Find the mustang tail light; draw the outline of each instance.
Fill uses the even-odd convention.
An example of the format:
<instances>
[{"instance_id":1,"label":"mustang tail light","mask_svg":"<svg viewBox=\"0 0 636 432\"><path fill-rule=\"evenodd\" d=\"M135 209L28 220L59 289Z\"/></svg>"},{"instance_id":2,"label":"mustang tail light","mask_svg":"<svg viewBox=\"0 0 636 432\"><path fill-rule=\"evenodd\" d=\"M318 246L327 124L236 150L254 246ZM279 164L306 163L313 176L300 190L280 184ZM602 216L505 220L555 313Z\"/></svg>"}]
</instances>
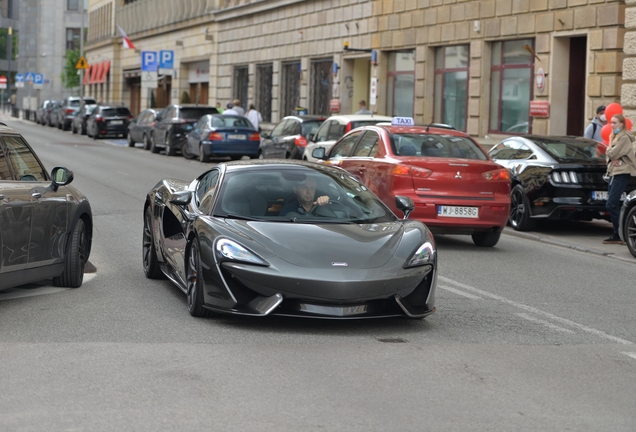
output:
<instances>
[{"instance_id":1,"label":"mustang tail light","mask_svg":"<svg viewBox=\"0 0 636 432\"><path fill-rule=\"evenodd\" d=\"M295 138L294 142L297 147L306 147L308 143L305 137L301 136L297 136L299 137Z\"/></svg>"},{"instance_id":2,"label":"mustang tail light","mask_svg":"<svg viewBox=\"0 0 636 432\"><path fill-rule=\"evenodd\" d=\"M572 171L564 171L560 172L554 171L551 175L552 181L555 183L572 183L574 184L579 183L578 177L576 172Z\"/></svg>"},{"instance_id":3,"label":"mustang tail light","mask_svg":"<svg viewBox=\"0 0 636 432\"><path fill-rule=\"evenodd\" d=\"M208 139L210 141L221 141L223 140L223 136L219 133L217 132L213 132L209 134Z\"/></svg>"},{"instance_id":4,"label":"mustang tail light","mask_svg":"<svg viewBox=\"0 0 636 432\"><path fill-rule=\"evenodd\" d=\"M412 166L403 164L400 164L393 167L390 174L401 176L409 176L419 178L426 178L432 175L433 171L425 168L417 167Z\"/></svg>"},{"instance_id":5,"label":"mustang tail light","mask_svg":"<svg viewBox=\"0 0 636 432\"><path fill-rule=\"evenodd\" d=\"M259 133L254 133L250 135L248 139L250 141L260 141L260 137Z\"/></svg>"},{"instance_id":6,"label":"mustang tail light","mask_svg":"<svg viewBox=\"0 0 636 432\"><path fill-rule=\"evenodd\" d=\"M510 180L510 172L506 169L498 169L491 171L482 173L482 176L487 180Z\"/></svg>"}]
</instances>

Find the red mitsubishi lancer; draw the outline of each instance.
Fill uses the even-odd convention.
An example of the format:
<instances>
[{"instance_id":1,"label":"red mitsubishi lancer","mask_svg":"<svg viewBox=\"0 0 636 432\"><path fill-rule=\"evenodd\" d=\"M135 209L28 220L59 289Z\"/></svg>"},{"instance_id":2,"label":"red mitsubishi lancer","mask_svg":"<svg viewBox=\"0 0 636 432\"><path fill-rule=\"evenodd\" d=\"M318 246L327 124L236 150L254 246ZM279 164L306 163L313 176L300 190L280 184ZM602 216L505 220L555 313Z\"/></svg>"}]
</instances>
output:
<instances>
[{"instance_id":1,"label":"red mitsubishi lancer","mask_svg":"<svg viewBox=\"0 0 636 432\"><path fill-rule=\"evenodd\" d=\"M395 195L408 196L415 202L415 208L409 218L424 222L433 232L451 234L470 234L477 246L490 247L496 245L509 217L511 180L509 171L491 160L487 153L468 135L444 125L415 126L411 118L394 118L391 125L370 125L355 129L341 138L326 155L321 154L321 149L315 149L313 156L329 164L343 168L359 179L389 207L396 213Z\"/></svg>"}]
</instances>

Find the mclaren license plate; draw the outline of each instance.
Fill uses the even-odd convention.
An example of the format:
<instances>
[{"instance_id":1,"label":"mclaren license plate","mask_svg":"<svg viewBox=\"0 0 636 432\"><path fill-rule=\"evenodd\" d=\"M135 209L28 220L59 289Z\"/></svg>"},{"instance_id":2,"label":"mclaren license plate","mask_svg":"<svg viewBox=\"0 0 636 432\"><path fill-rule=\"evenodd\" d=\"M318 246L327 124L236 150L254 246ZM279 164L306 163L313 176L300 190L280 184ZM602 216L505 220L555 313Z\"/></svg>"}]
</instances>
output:
<instances>
[{"instance_id":1,"label":"mclaren license plate","mask_svg":"<svg viewBox=\"0 0 636 432\"><path fill-rule=\"evenodd\" d=\"M242 134L228 134L228 140L244 140L246 139L246 135Z\"/></svg>"},{"instance_id":2,"label":"mclaren license plate","mask_svg":"<svg viewBox=\"0 0 636 432\"><path fill-rule=\"evenodd\" d=\"M443 217L469 218L479 218L479 207L449 206L438 206L438 216Z\"/></svg>"}]
</instances>

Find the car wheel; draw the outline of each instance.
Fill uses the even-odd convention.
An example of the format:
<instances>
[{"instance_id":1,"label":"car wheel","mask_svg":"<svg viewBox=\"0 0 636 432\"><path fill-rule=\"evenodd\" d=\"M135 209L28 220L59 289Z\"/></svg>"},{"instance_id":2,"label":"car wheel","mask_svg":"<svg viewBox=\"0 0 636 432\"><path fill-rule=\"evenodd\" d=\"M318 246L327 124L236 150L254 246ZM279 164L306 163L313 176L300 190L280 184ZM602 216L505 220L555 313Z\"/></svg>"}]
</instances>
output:
<instances>
[{"instance_id":1,"label":"car wheel","mask_svg":"<svg viewBox=\"0 0 636 432\"><path fill-rule=\"evenodd\" d=\"M198 239L195 238L192 243L188 259L187 274L187 304L190 315L197 317L209 317L213 315L213 313L203 307L203 287L204 285L203 274L201 270L201 259L199 250L200 250Z\"/></svg>"},{"instance_id":2,"label":"car wheel","mask_svg":"<svg viewBox=\"0 0 636 432\"><path fill-rule=\"evenodd\" d=\"M77 288L82 285L85 265L88 259L88 241L85 223L82 219L78 219L69 238L69 242L67 246L66 254L63 273L53 279L54 285L58 287L66 287Z\"/></svg>"},{"instance_id":3,"label":"car wheel","mask_svg":"<svg viewBox=\"0 0 636 432\"><path fill-rule=\"evenodd\" d=\"M188 159L192 159L194 156L189 152L188 148L188 144L187 142L183 144L181 148L181 152L184 158Z\"/></svg>"},{"instance_id":4,"label":"car wheel","mask_svg":"<svg viewBox=\"0 0 636 432\"><path fill-rule=\"evenodd\" d=\"M631 254L636 258L636 207L635 205L628 213L626 218L624 222L624 233L623 237Z\"/></svg>"},{"instance_id":5,"label":"car wheel","mask_svg":"<svg viewBox=\"0 0 636 432\"><path fill-rule=\"evenodd\" d=\"M71 125L71 130L72 134L77 134L77 131L74 125Z\"/></svg>"},{"instance_id":6,"label":"car wheel","mask_svg":"<svg viewBox=\"0 0 636 432\"><path fill-rule=\"evenodd\" d=\"M286 152L284 156L285 159L289 159L291 158L291 154L288 152Z\"/></svg>"},{"instance_id":7,"label":"car wheel","mask_svg":"<svg viewBox=\"0 0 636 432\"><path fill-rule=\"evenodd\" d=\"M86 135L87 133L86 127L83 124L81 127L81 135Z\"/></svg>"},{"instance_id":8,"label":"car wheel","mask_svg":"<svg viewBox=\"0 0 636 432\"><path fill-rule=\"evenodd\" d=\"M162 277L162 273L160 269L155 249L152 231L152 211L149 205L144 214L144 223L142 247L143 257L143 268L146 277L150 279L158 279Z\"/></svg>"},{"instance_id":9,"label":"car wheel","mask_svg":"<svg viewBox=\"0 0 636 432\"><path fill-rule=\"evenodd\" d=\"M155 142L154 135L153 135L150 140L151 142L150 151L153 153L159 153L160 149L157 147Z\"/></svg>"},{"instance_id":10,"label":"car wheel","mask_svg":"<svg viewBox=\"0 0 636 432\"><path fill-rule=\"evenodd\" d=\"M511 191L511 203L509 221L511 226L518 231L527 231L536 228L537 221L530 219L530 208L529 201L522 186L517 184Z\"/></svg>"},{"instance_id":11,"label":"car wheel","mask_svg":"<svg viewBox=\"0 0 636 432\"><path fill-rule=\"evenodd\" d=\"M144 150L150 150L151 146L151 144L149 140L147 135L145 133L143 136L143 144Z\"/></svg>"},{"instance_id":12,"label":"car wheel","mask_svg":"<svg viewBox=\"0 0 636 432\"><path fill-rule=\"evenodd\" d=\"M491 247L495 246L498 242L501 235L501 231L497 232L491 232L477 233L472 235L472 239L475 245L481 247Z\"/></svg>"},{"instance_id":13,"label":"car wheel","mask_svg":"<svg viewBox=\"0 0 636 432\"><path fill-rule=\"evenodd\" d=\"M128 132L127 137L127 142L129 147L134 147L135 145L135 141L133 141L132 136L130 132Z\"/></svg>"},{"instance_id":14,"label":"car wheel","mask_svg":"<svg viewBox=\"0 0 636 432\"><path fill-rule=\"evenodd\" d=\"M199 146L199 161L203 163L208 162L209 159L207 155L204 154L203 149L201 143Z\"/></svg>"},{"instance_id":15,"label":"car wheel","mask_svg":"<svg viewBox=\"0 0 636 432\"><path fill-rule=\"evenodd\" d=\"M172 156L176 155L176 150L175 148L171 146L170 139L168 139L167 141L166 139L165 150L165 155L168 156Z\"/></svg>"},{"instance_id":16,"label":"car wheel","mask_svg":"<svg viewBox=\"0 0 636 432\"><path fill-rule=\"evenodd\" d=\"M93 139L96 140L99 138L99 134L98 134L97 130L95 130L92 136Z\"/></svg>"}]
</instances>

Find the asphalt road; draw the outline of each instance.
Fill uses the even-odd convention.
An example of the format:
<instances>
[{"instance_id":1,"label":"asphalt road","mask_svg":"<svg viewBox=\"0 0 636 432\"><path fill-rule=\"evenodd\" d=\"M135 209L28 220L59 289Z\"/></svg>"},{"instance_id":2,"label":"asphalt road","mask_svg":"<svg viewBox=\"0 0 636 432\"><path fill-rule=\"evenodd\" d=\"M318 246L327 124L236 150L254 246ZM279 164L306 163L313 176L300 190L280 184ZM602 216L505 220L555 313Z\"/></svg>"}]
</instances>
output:
<instances>
[{"instance_id":1,"label":"asphalt road","mask_svg":"<svg viewBox=\"0 0 636 432\"><path fill-rule=\"evenodd\" d=\"M591 430L632 431L636 429L636 317L632 309L636 299L635 263L507 234L494 249L476 248L468 236L438 236L440 271L437 312L422 322L399 319L344 321L303 320L275 317L260 319L221 316L209 319L194 319L187 313L185 296L169 282L146 280L141 267L142 207L145 193L163 177L191 179L211 165L152 153L105 140L95 141L39 125L9 121L30 142L49 170L59 164L75 171L75 185L89 197L93 206L95 229L91 261L98 270L78 289L54 289L42 283L0 294L0 431L105 431L210 430L340 431Z\"/></svg>"}]
</instances>

